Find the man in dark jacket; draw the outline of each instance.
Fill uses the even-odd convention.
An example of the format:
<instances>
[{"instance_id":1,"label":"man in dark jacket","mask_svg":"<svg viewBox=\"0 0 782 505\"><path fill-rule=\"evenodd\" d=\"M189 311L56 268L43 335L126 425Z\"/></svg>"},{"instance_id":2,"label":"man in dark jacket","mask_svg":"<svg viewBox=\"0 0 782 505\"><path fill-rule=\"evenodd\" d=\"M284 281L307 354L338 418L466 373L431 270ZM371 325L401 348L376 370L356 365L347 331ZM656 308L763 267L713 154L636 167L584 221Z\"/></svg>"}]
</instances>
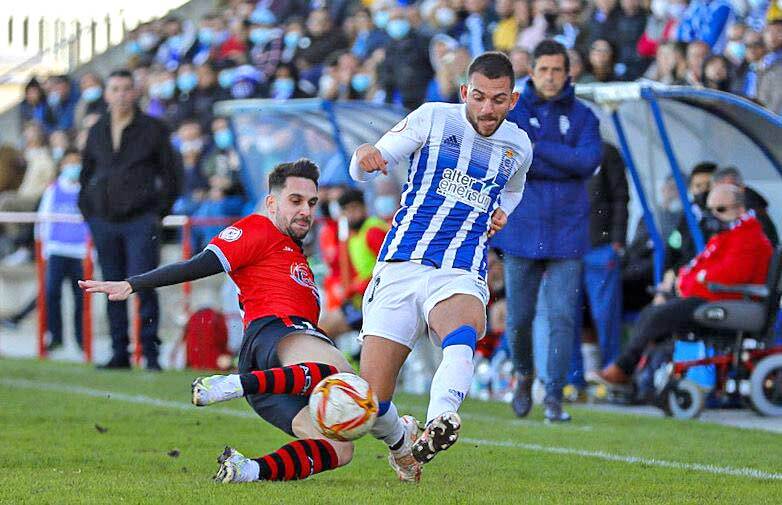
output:
<instances>
[{"instance_id":1,"label":"man in dark jacket","mask_svg":"<svg viewBox=\"0 0 782 505\"><path fill-rule=\"evenodd\" d=\"M591 210L589 224L591 247L584 257L583 286L587 296L590 313L599 344L600 357L603 363L609 363L616 359L620 349L622 306L621 256L625 246L627 230L629 194L624 163L618 150L612 145L603 143L603 158L599 171L587 182ZM573 349L575 370L578 379L584 378L584 371L581 365L579 345ZM597 372L597 369L591 369L595 364L591 364L585 372ZM581 342L577 331L576 342Z\"/></svg>"},{"instance_id":2,"label":"man in dark jacket","mask_svg":"<svg viewBox=\"0 0 782 505\"><path fill-rule=\"evenodd\" d=\"M493 246L501 249L506 257L504 263L508 300L507 329L518 380L512 407L518 416L526 416L531 408L531 387L533 379L532 326L540 283L545 273L544 293L550 329L546 379L546 417L551 421L566 421L570 418L561 408L562 392L570 360L577 315L583 256L589 247L589 201L586 184L601 162L602 150L598 120L588 107L575 98L574 86L568 80L569 60L565 46L546 39L535 48L533 72L517 105L507 117L526 131L533 143L533 158L522 201L509 219L508 225L496 236Z\"/></svg>"},{"instance_id":3,"label":"man in dark jacket","mask_svg":"<svg viewBox=\"0 0 782 505\"><path fill-rule=\"evenodd\" d=\"M424 102L427 86L433 75L429 54L429 39L412 27L404 8L399 7L394 9L386 28L391 40L386 47L386 53L380 74L380 81L386 92L386 101L392 103L399 100L403 106L409 109L415 109Z\"/></svg>"},{"instance_id":4,"label":"man in dark jacket","mask_svg":"<svg viewBox=\"0 0 782 505\"><path fill-rule=\"evenodd\" d=\"M168 131L161 122L142 113L136 106L132 75L127 70L119 70L110 74L106 85L105 98L110 110L90 129L84 150L80 184L79 206L90 228L105 280L120 280L158 267L159 261L160 217L167 214L179 193L182 177L181 163L171 146ZM140 290L141 338L147 369L158 370L158 301L154 290ZM108 309L113 355L104 368L129 368L127 302L108 302Z\"/></svg>"}]
</instances>

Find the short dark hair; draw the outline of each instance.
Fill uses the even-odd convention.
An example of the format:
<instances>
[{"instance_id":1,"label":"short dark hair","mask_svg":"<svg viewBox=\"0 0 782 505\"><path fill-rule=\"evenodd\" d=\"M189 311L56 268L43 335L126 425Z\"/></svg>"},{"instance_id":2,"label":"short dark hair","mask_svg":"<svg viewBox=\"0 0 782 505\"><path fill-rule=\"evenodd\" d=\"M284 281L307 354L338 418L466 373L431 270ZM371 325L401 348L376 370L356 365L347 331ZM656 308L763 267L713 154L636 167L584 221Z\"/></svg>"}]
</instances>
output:
<instances>
[{"instance_id":1,"label":"short dark hair","mask_svg":"<svg viewBox=\"0 0 782 505\"><path fill-rule=\"evenodd\" d=\"M134 80L132 73L127 69L124 68L120 69L116 69L111 72L107 77L107 81L114 77L123 78L127 78L131 80Z\"/></svg>"},{"instance_id":2,"label":"short dark hair","mask_svg":"<svg viewBox=\"0 0 782 505\"><path fill-rule=\"evenodd\" d=\"M490 79L497 79L507 77L510 81L512 88L515 77L511 61L504 53L493 51L490 52L486 52L476 57L471 63L468 69L468 77L472 76L474 73L478 73Z\"/></svg>"},{"instance_id":3,"label":"short dark hair","mask_svg":"<svg viewBox=\"0 0 782 505\"><path fill-rule=\"evenodd\" d=\"M347 188L343 193L337 200L340 207L343 208L347 205L351 203L359 203L365 206L364 192L356 188Z\"/></svg>"},{"instance_id":4,"label":"short dark hair","mask_svg":"<svg viewBox=\"0 0 782 505\"><path fill-rule=\"evenodd\" d=\"M737 167L733 166L728 166L719 169L712 174L712 179L715 183L719 183L725 179L731 178L735 180L738 184L742 185L744 184L743 177L740 171Z\"/></svg>"},{"instance_id":5,"label":"short dark hair","mask_svg":"<svg viewBox=\"0 0 782 505\"><path fill-rule=\"evenodd\" d=\"M558 42L552 39L545 39L537 45L533 53L533 69L539 57L554 55L562 55L564 59L565 71L569 73L570 67L570 60L565 46Z\"/></svg>"},{"instance_id":6,"label":"short dark hair","mask_svg":"<svg viewBox=\"0 0 782 505\"><path fill-rule=\"evenodd\" d=\"M274 168L269 175L268 180L269 192L281 190L285 185L287 178L292 177L299 177L312 180L318 188L319 169L317 165L312 161L306 158L302 158L293 162L281 163Z\"/></svg>"},{"instance_id":7,"label":"short dark hair","mask_svg":"<svg viewBox=\"0 0 782 505\"><path fill-rule=\"evenodd\" d=\"M695 165L692 169L688 177L688 184L692 182L693 177L699 174L703 174L712 175L717 169L717 165L712 162L702 162Z\"/></svg>"}]
</instances>

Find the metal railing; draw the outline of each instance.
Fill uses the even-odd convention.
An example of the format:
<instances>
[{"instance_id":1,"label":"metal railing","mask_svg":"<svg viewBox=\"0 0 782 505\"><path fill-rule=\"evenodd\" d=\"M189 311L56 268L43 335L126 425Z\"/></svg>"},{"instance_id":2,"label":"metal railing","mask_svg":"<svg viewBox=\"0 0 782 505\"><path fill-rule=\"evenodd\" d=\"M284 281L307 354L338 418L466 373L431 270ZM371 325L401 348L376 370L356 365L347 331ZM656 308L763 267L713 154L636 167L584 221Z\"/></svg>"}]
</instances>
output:
<instances>
[{"instance_id":1,"label":"metal railing","mask_svg":"<svg viewBox=\"0 0 782 505\"><path fill-rule=\"evenodd\" d=\"M43 64L62 69L62 73L68 73L82 63L90 60L96 55L119 43L124 39L128 29L125 17L121 12L116 14L107 14L99 19L70 19L39 17L35 18L28 16L18 17L10 16L5 20L0 22L0 47L7 52L17 51L23 55L34 53L19 63L0 74L0 84L13 81L16 75L27 71L36 65Z\"/></svg>"}]
</instances>

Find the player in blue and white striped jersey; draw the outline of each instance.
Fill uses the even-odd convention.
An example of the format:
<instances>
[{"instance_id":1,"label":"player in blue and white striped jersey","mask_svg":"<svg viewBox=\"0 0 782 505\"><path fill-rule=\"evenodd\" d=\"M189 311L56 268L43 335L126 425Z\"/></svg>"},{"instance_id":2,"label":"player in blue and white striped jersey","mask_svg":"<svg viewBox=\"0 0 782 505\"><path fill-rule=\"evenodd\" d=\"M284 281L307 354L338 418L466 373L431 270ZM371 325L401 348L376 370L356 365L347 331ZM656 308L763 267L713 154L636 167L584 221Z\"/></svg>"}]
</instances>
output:
<instances>
[{"instance_id":1,"label":"player in blue and white striped jersey","mask_svg":"<svg viewBox=\"0 0 782 505\"><path fill-rule=\"evenodd\" d=\"M457 411L470 387L473 371L473 355L477 340L484 335L489 292L486 285L487 239L506 224L507 218L521 200L527 170L532 162L532 147L525 132L505 119L519 97L513 90L514 74L507 56L493 52L476 57L468 69L468 83L460 88L463 104L430 103L419 107L373 145L361 145L351 158L351 176L360 181L393 168L403 159L410 158L410 168L398 211L383 244L371 282L364 297L362 338L361 373L380 399L380 412L372 433L391 448L389 461L402 480L419 480L422 465L456 441L461 423ZM426 428L420 437L413 418L400 418L391 400L398 372L419 336L428 332L433 342L443 347L443 359L432 381Z\"/></svg>"}]
</instances>

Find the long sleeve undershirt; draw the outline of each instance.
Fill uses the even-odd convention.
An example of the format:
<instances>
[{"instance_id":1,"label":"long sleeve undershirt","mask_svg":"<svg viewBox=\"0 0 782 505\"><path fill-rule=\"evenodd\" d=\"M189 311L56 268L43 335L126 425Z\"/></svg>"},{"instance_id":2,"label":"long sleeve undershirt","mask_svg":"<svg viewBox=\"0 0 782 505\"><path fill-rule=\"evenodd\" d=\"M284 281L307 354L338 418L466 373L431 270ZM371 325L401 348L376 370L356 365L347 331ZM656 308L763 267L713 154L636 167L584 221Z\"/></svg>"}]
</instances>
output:
<instances>
[{"instance_id":1,"label":"long sleeve undershirt","mask_svg":"<svg viewBox=\"0 0 782 505\"><path fill-rule=\"evenodd\" d=\"M127 280L130 284L134 292L144 289L151 289L195 280L224 272L223 266L215 253L209 250L204 250L188 260L163 266L148 272L128 278Z\"/></svg>"}]
</instances>

